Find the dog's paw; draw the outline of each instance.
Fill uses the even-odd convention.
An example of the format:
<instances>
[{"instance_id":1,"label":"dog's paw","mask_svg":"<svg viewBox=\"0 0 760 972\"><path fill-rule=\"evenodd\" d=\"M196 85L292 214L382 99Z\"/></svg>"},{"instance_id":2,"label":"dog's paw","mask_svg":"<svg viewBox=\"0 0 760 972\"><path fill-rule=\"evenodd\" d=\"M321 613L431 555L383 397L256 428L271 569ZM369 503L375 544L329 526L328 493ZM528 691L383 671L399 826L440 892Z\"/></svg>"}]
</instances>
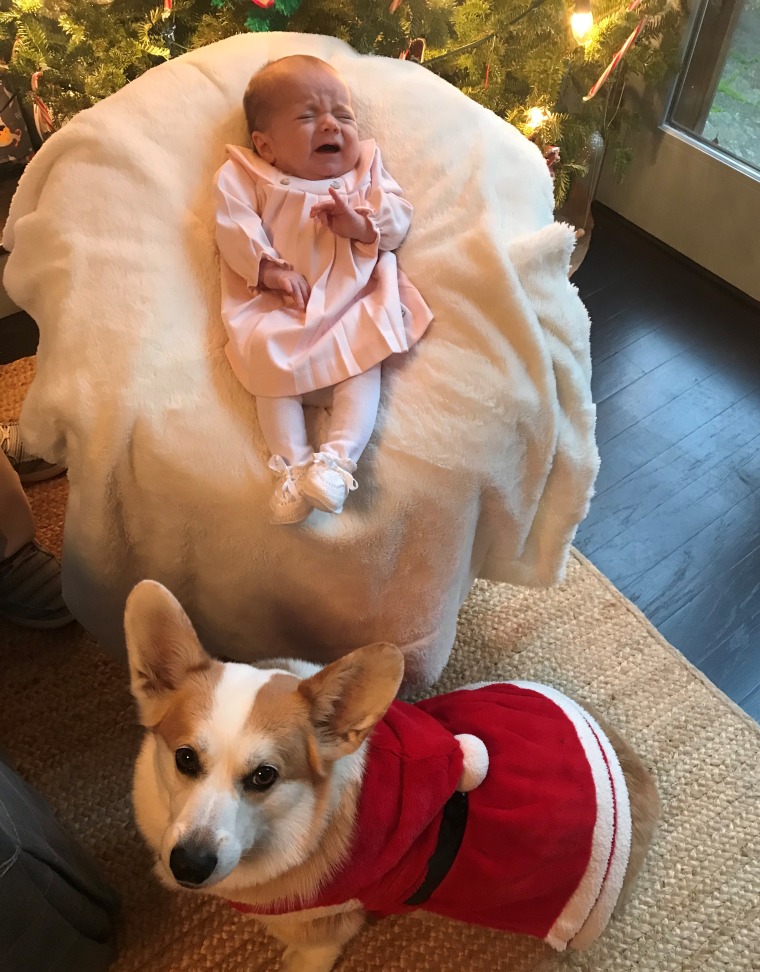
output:
<instances>
[{"instance_id":1,"label":"dog's paw","mask_svg":"<svg viewBox=\"0 0 760 972\"><path fill-rule=\"evenodd\" d=\"M341 948L334 946L325 946L308 948L289 946L285 951L281 968L281 972L331 972L340 955Z\"/></svg>"}]
</instances>

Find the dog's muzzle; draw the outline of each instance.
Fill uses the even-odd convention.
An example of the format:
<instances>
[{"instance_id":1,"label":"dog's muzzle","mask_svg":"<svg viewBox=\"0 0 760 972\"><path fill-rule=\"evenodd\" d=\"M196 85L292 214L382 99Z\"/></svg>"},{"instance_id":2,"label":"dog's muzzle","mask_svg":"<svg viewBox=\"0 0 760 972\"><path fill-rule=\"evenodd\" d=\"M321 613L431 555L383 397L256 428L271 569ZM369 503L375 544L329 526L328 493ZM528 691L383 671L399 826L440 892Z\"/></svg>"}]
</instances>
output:
<instances>
[{"instance_id":1,"label":"dog's muzzle","mask_svg":"<svg viewBox=\"0 0 760 972\"><path fill-rule=\"evenodd\" d=\"M207 846L199 842L190 840L185 843L176 845L171 851L169 865L172 874L179 884L185 887L200 887L213 873L217 864L217 854Z\"/></svg>"}]
</instances>

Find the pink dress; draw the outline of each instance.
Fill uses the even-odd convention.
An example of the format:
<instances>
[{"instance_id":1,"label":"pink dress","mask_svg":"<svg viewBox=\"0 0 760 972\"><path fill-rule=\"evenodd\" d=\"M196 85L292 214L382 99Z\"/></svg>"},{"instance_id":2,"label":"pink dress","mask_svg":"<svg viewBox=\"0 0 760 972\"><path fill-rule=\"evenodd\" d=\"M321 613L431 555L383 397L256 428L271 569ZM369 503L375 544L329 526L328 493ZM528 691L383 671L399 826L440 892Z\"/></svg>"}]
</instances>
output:
<instances>
[{"instance_id":1,"label":"pink dress","mask_svg":"<svg viewBox=\"0 0 760 972\"><path fill-rule=\"evenodd\" d=\"M360 160L354 170L332 180L312 181L286 176L248 149L228 145L228 158L216 175L217 240L221 256L222 314L229 338L226 352L235 375L252 395L264 397L295 396L333 385L367 370L394 353L405 352L419 340L433 317L418 291L399 270L394 252L407 234L413 209L383 167L378 147L370 140L361 142ZM344 194L350 206L369 215L378 232L374 242L362 243L342 238L309 216L312 205L329 197L330 186ZM259 262L264 257L302 273L312 290L304 313L289 305L282 294L258 288Z\"/></svg>"}]
</instances>

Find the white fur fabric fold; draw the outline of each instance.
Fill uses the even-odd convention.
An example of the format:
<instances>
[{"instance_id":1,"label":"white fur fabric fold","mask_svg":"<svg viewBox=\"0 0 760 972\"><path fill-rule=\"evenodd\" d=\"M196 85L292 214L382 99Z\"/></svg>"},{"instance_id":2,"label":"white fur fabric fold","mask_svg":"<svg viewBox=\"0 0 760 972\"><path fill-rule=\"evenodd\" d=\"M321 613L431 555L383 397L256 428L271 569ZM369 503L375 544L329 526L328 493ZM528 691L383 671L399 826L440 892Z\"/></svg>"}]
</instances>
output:
<instances>
[{"instance_id":1,"label":"white fur fabric fold","mask_svg":"<svg viewBox=\"0 0 760 972\"><path fill-rule=\"evenodd\" d=\"M570 542L587 508L597 468L586 310L566 277L573 231L552 221L552 183L539 150L512 128L428 71L411 63L358 55L334 38L289 34L236 36L153 69L101 104L77 116L45 145L21 178L3 240L10 254L4 279L9 294L41 327L37 374L21 414L28 447L69 466L71 488L65 529L64 586L72 611L108 649L122 650L121 613L128 589L142 577L157 578L182 600L209 649L244 661L283 653L323 661L371 640L394 641L407 651L408 679L415 686L430 682L444 666L452 645L458 609L476 575L522 584L545 585L561 579ZM361 484L339 517L315 512L301 528L270 526L267 504L273 486L253 401L233 377L225 357L210 185L227 143L247 140L240 100L250 73L264 61L292 53L311 53L330 61L344 75L354 95L361 137L376 137L387 165L416 209L411 231L398 259L434 311L435 321L415 351L385 363L382 414L355 476Z\"/></svg>"}]
</instances>

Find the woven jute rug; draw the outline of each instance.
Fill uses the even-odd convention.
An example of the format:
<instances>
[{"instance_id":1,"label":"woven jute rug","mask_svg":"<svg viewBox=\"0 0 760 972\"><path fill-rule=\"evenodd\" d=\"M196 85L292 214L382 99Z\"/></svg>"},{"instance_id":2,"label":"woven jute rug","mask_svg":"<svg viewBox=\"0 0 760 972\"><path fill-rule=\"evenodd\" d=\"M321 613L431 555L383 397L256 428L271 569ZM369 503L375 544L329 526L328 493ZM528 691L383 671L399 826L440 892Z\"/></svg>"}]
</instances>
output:
<instances>
[{"instance_id":1,"label":"woven jute rug","mask_svg":"<svg viewBox=\"0 0 760 972\"><path fill-rule=\"evenodd\" d=\"M427 917L388 919L367 929L347 950L340 969L425 972L552 972L563 968L594 972L758 972L760 968L760 729L692 668L591 564L574 554L564 584L545 593L478 581L461 613L456 647L438 688L443 691L474 680L520 678L544 681L599 707L628 737L655 770L663 803L663 820L633 900L596 945L585 954L556 955L540 943ZM0 737L21 773L47 797L59 815L100 860L107 878L119 889L123 902L116 972L172 972L176 970L242 972L278 969L279 949L250 918L189 892L171 894L153 880L150 859L133 828L129 796L131 771L139 740L124 667L107 657L78 625L53 633L34 633L2 624L2 695ZM29 489L42 539L59 549L67 484L61 479ZM15 416L33 368L26 360L0 370L2 420Z\"/></svg>"}]
</instances>

